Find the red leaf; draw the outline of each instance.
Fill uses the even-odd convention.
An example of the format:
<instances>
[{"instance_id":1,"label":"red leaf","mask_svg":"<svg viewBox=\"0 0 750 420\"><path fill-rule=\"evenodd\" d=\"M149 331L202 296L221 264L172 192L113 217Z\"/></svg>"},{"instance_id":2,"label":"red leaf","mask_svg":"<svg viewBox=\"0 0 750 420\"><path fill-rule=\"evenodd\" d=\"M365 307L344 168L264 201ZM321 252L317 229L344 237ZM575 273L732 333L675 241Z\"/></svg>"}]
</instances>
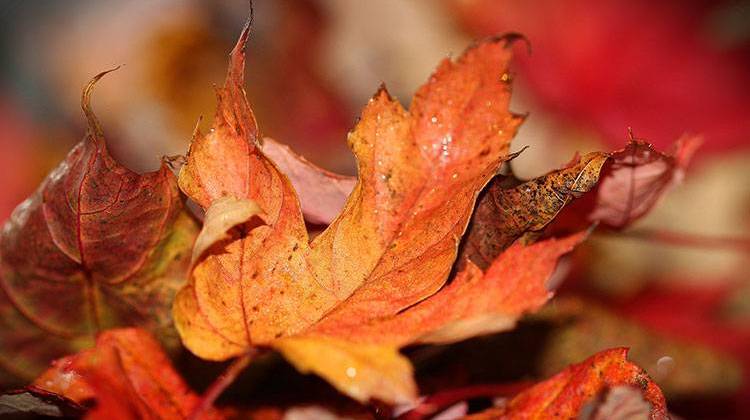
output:
<instances>
[{"instance_id":1,"label":"red leaf","mask_svg":"<svg viewBox=\"0 0 750 420\"><path fill-rule=\"evenodd\" d=\"M547 108L571 119L575 123L598 130L610 144L616 145L625 127L632 126L646 138L653 139L658 148L667 147L667 142L687 131L705 134L708 149L717 151L746 145L750 124L750 104L747 100L750 83L748 38L734 34L735 45L728 44L726 37L733 26L725 15L738 16L733 2L699 1L695 2L632 0L575 0L564 2L545 0L530 2L511 0L450 1L458 17L475 36L487 36L512 30L525 34L533 48L533 54L519 56L519 74L536 99ZM721 15L726 21L716 20Z\"/></svg>"},{"instance_id":2,"label":"red leaf","mask_svg":"<svg viewBox=\"0 0 750 420\"><path fill-rule=\"evenodd\" d=\"M184 279L195 229L192 221L184 212L175 177L165 165L155 172L139 175L118 164L108 153L99 124L89 105L89 97L92 87L106 72L95 77L84 90L82 107L89 123L87 136L48 177L34 194L17 208L4 226L0 240L0 288L0 365L23 377L32 377L38 374L51 359L73 352L92 342L95 332L102 328L127 325L140 325L159 332L167 340L172 330L169 309L173 295Z\"/></svg>"},{"instance_id":3,"label":"red leaf","mask_svg":"<svg viewBox=\"0 0 750 420\"><path fill-rule=\"evenodd\" d=\"M200 402L200 398L191 391L183 380L175 371L157 341L144 331L139 329L108 330L99 336L94 348L56 361L52 367L36 380L35 386L59 394L80 403L93 399L96 403L95 407L87 413L86 419L187 419ZM221 418L216 412L209 411L204 418Z\"/></svg>"},{"instance_id":4,"label":"red leaf","mask_svg":"<svg viewBox=\"0 0 750 420\"><path fill-rule=\"evenodd\" d=\"M650 405L650 419L668 419L665 399L660 390L644 371L626 359L627 349L617 348L599 353L578 364L572 365L550 379L543 381L520 393L503 406L469 417L473 419L538 418L578 418L585 405L607 389L623 385L633 386L640 390L644 398Z\"/></svg>"}]
</instances>

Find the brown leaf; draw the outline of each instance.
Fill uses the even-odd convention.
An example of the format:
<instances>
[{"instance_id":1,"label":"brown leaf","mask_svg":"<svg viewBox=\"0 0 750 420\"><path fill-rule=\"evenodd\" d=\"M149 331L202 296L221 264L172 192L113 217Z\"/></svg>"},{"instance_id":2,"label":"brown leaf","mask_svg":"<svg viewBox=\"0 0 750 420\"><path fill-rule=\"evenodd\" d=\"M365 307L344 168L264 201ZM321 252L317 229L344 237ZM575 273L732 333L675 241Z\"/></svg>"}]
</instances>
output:
<instances>
[{"instance_id":1,"label":"brown leaf","mask_svg":"<svg viewBox=\"0 0 750 420\"><path fill-rule=\"evenodd\" d=\"M580 363L572 365L548 380L543 381L520 393L503 406L491 409L479 414L467 417L471 419L542 418L578 418L587 403L609 388L624 385L636 387L650 405L649 419L668 419L666 403L661 392L644 371L626 359L627 349L616 348L600 352Z\"/></svg>"},{"instance_id":2,"label":"brown leaf","mask_svg":"<svg viewBox=\"0 0 750 420\"><path fill-rule=\"evenodd\" d=\"M511 175L495 177L480 195L472 220L464 241L462 254L481 268L485 268L504 250L518 239L530 234L542 231L570 201L590 191L597 183L602 168L609 158L606 153L594 152L577 159L564 168L525 182L518 180Z\"/></svg>"},{"instance_id":3,"label":"brown leaf","mask_svg":"<svg viewBox=\"0 0 750 420\"><path fill-rule=\"evenodd\" d=\"M82 104L89 125L87 136L48 177L34 194L17 208L3 229L0 239L0 287L0 364L23 378L38 374L51 359L73 352L92 343L94 335L99 329L114 326L139 325L158 332L168 341L171 329L171 320L168 309L175 291L183 282L195 229L192 220L185 214L175 178L164 164L158 171L140 175L118 164L108 153L99 124L89 105L90 91L105 72L96 76L84 90Z\"/></svg>"},{"instance_id":4,"label":"brown leaf","mask_svg":"<svg viewBox=\"0 0 750 420\"><path fill-rule=\"evenodd\" d=\"M143 330L133 328L106 331L97 338L95 347L56 361L53 366L36 380L35 386L66 397L79 403L94 400L97 405L87 413L86 419L188 419L200 402L200 398L190 390L184 381L174 370L169 360L156 340ZM221 418L216 412L210 411L202 418Z\"/></svg>"},{"instance_id":5,"label":"brown leaf","mask_svg":"<svg viewBox=\"0 0 750 420\"><path fill-rule=\"evenodd\" d=\"M647 143L634 139L622 150L609 154L594 152L575 160L564 168L525 182L518 180L512 176L497 176L482 192L465 239L462 253L483 268L506 248L515 241L533 242L541 231L555 220L554 230L579 230L590 223L599 223L610 228L624 228L647 213L669 188L681 180L691 156L701 141L697 137L685 136L677 142L672 155L660 153ZM573 199L585 197L568 208L560 221L555 219Z\"/></svg>"},{"instance_id":6,"label":"brown leaf","mask_svg":"<svg viewBox=\"0 0 750 420\"><path fill-rule=\"evenodd\" d=\"M523 311L539 306L550 294L542 287L559 257L581 239L582 235L525 249L521 245L498 264L504 268L486 278L476 266L444 288L456 257L457 247L480 191L507 157L509 141L522 120L508 111L510 87L505 73L511 53L505 38L486 41L467 51L457 62L444 61L427 84L419 90L408 112L382 88L369 102L348 141L360 165L358 181L339 216L310 244L292 184L259 150L257 126L242 91L245 31L233 52L226 85L218 91L219 102L213 129L206 136L198 132L179 178L182 190L205 208L225 196L252 199L261 207L265 224L250 230L217 253L208 252L193 270L189 285L178 294L174 307L175 321L186 346L202 358L221 360L240 355L255 346L277 347L300 369L314 371L332 381L341 390L362 401L375 397L391 403L414 399L415 389L409 364L398 353L398 348L437 331L440 335L424 341L454 341L466 337L450 327L466 323L474 325L473 334L508 328ZM366 333L353 342L348 326L373 325L396 318L400 313L420 321L406 336L383 336L382 341ZM477 296L484 285L503 287L505 269L516 273L524 264L538 265L538 271L530 271L528 288L496 293L501 301L481 300L474 307L468 296ZM457 311L442 313L432 299L442 301L465 294ZM528 302L514 302L512 291L525 298L534 295ZM488 327L478 321L494 318L501 320Z\"/></svg>"}]
</instances>

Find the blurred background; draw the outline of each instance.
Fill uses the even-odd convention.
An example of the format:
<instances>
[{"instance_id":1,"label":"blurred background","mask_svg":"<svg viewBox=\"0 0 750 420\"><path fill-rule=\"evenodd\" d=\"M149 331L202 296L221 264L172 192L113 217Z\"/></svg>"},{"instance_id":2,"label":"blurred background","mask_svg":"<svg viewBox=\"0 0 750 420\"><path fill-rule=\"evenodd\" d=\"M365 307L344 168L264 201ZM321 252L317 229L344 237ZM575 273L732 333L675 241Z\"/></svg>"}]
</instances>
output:
<instances>
[{"instance_id":1,"label":"blurred background","mask_svg":"<svg viewBox=\"0 0 750 420\"><path fill-rule=\"evenodd\" d=\"M255 0L255 22L248 51L247 89L263 134L283 142L327 169L354 174L354 161L344 141L359 112L382 81L405 105L442 58L458 56L473 40L510 31L523 33L531 43L531 52L520 44L514 66L514 112L530 114L512 148L531 147L512 163L520 177L536 177L569 161L576 151L615 150L625 146L628 128L664 151L684 132L703 134L705 141L681 186L671 192L649 216L621 235L598 234L577 254L562 293L551 305L512 334L476 340L452 349L454 354L483 352L514 363L471 368L460 357L424 356L422 390L440 389L443 379L453 383L513 379L514 368L544 377L605 347L631 346L633 359L646 368L664 389L675 412L687 418L750 418L750 37L750 1L544 0L383 0L375 2L340 0ZM215 103L212 84L222 84L228 54L248 14L247 0L170 0L148 1L86 0L3 0L0 4L0 220L4 220L83 135L85 129L80 107L81 89L95 73L125 64L97 85L92 101L115 157L136 171L153 170L163 155L184 154L199 116L204 116L202 127L210 124Z\"/></svg>"}]
</instances>

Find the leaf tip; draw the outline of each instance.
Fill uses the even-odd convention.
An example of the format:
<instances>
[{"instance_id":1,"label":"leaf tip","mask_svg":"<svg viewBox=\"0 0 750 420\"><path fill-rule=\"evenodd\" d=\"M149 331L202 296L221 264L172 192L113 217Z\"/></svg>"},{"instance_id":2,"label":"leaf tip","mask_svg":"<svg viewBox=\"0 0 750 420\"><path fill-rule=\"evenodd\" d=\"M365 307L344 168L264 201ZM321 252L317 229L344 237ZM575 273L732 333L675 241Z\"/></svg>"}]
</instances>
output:
<instances>
[{"instance_id":1,"label":"leaf tip","mask_svg":"<svg viewBox=\"0 0 750 420\"><path fill-rule=\"evenodd\" d=\"M528 56L532 54L532 46L530 40L524 35L520 33L516 32L507 32L507 33L496 35L489 38L489 42L503 43L506 48L510 48L515 44L520 41L525 44Z\"/></svg>"},{"instance_id":2,"label":"leaf tip","mask_svg":"<svg viewBox=\"0 0 750 420\"><path fill-rule=\"evenodd\" d=\"M385 82L381 82L381 83L378 88L374 95L372 96L371 101L376 101L384 99L390 102L394 100L394 99L388 90L386 85Z\"/></svg>"},{"instance_id":3,"label":"leaf tip","mask_svg":"<svg viewBox=\"0 0 750 420\"><path fill-rule=\"evenodd\" d=\"M244 71L247 46L254 19L254 10L252 1L250 1L249 8L250 8L248 16L238 39L230 54L230 66L229 70L230 78L241 82L244 77Z\"/></svg>"},{"instance_id":4,"label":"leaf tip","mask_svg":"<svg viewBox=\"0 0 750 420\"><path fill-rule=\"evenodd\" d=\"M102 132L101 127L97 118L95 115L91 106L91 94L95 85L101 79L106 75L119 69L124 65L122 64L112 68L101 72L96 75L87 83L82 92L81 101L81 106L84 114L88 122L89 129L94 131L97 136L101 136Z\"/></svg>"},{"instance_id":5,"label":"leaf tip","mask_svg":"<svg viewBox=\"0 0 750 420\"><path fill-rule=\"evenodd\" d=\"M254 9L253 2L249 0L249 13L242 30L239 38L234 48L232 53L244 53L246 49L249 38L250 33L254 19Z\"/></svg>"}]
</instances>

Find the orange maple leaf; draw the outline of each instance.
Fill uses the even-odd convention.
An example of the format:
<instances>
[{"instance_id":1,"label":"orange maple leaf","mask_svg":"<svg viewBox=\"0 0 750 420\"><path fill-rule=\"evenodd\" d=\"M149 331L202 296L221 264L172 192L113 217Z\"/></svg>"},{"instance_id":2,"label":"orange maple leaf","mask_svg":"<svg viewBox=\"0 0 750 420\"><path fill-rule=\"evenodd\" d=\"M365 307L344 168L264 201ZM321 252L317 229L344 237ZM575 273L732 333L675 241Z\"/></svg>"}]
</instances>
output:
<instances>
[{"instance_id":1,"label":"orange maple leaf","mask_svg":"<svg viewBox=\"0 0 750 420\"><path fill-rule=\"evenodd\" d=\"M174 306L175 322L185 345L199 357L218 361L242 355L257 347L276 348L301 370L312 371L328 379L336 388L361 401L376 398L390 403L411 401L417 396L409 361L398 353L400 347L417 342L449 343L473 335L509 329L524 312L537 308L552 295L544 286L559 257L583 239L583 233L560 240L548 240L530 247L517 246L501 256L486 273L469 263L446 285L478 194L508 157L509 143L523 119L509 111L510 89L508 72L510 38L487 40L466 51L455 63L445 59L426 85L418 90L408 112L382 87L368 103L348 141L358 160L359 179L339 216L310 243L296 194L289 180L261 151L257 126L243 90L244 46L249 32L247 27L233 51L226 83L218 92L218 107L212 130L206 135L197 132L178 180L183 191L205 209L226 198L255 201L261 210L262 226L236 222L232 237L218 242L196 262L187 286L177 294Z\"/></svg>"}]
</instances>

